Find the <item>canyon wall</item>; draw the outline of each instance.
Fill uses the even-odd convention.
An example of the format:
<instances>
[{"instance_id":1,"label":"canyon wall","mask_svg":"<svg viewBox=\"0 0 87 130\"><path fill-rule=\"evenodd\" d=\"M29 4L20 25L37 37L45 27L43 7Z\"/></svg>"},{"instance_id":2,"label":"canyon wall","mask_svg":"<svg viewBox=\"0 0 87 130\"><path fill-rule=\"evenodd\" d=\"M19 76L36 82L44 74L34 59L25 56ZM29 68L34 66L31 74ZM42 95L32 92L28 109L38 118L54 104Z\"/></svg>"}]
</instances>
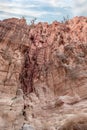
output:
<instances>
[{"instance_id":1,"label":"canyon wall","mask_svg":"<svg viewBox=\"0 0 87 130\"><path fill-rule=\"evenodd\" d=\"M66 21L62 23L55 21L51 24L45 23L40 22L36 24L27 25L25 18L21 19L14 18L6 19L0 22L0 93L2 98L7 95L11 96L11 102L13 101L13 97L18 96L21 92L22 99L17 101L15 107L14 103L10 105L10 109L6 111L3 106L0 108L1 112L7 114L8 112L8 120L13 124L17 121L18 123L14 129L10 125L6 130L11 128L11 130L18 130L20 128L19 124L22 126L24 121L34 125L38 130L44 130L48 125L46 122L50 122L52 126L60 125L60 117L62 120L61 112L65 115L65 119L67 113L69 114L82 110L83 113L83 107L79 103L77 108L76 103L75 105L75 112L72 107L63 105L66 104L71 105L75 103L80 101L86 100L87 96L87 17L76 17ZM19 115L16 115L15 110L17 111ZM42 124L44 124L44 128L42 129ZM12 114L8 111L12 110ZM55 122L56 118L59 122ZM2 103L1 99L0 101L1 105ZM3 113L0 116L3 117ZM53 126L51 130L54 130ZM16 117L18 118L15 121ZM56 128L59 130L59 127ZM20 117L20 113L22 114ZM12 120L12 116L14 117ZM16 106L19 105L20 107ZM23 92L18 91L24 91ZM61 109L58 108L61 107ZM49 128L46 128L48 130Z\"/></svg>"},{"instance_id":2,"label":"canyon wall","mask_svg":"<svg viewBox=\"0 0 87 130\"><path fill-rule=\"evenodd\" d=\"M55 95L63 95L69 93L74 93L74 91L84 97L86 96L86 86L87 78L86 80L87 74L86 70L87 58L87 19L84 17L75 17L74 19L67 21L64 23L60 23L56 21L51 24L45 23L41 23L29 25L26 24L26 20L24 19L18 19L14 18L1 21L0 22L0 32L1 30L0 37L0 61L1 59L0 66L0 77L1 81L0 86L1 91L5 91L10 93L14 93L17 89L19 87L23 89L24 93L28 93L33 92L35 88L35 84L46 83L47 86L53 91Z\"/></svg>"}]
</instances>

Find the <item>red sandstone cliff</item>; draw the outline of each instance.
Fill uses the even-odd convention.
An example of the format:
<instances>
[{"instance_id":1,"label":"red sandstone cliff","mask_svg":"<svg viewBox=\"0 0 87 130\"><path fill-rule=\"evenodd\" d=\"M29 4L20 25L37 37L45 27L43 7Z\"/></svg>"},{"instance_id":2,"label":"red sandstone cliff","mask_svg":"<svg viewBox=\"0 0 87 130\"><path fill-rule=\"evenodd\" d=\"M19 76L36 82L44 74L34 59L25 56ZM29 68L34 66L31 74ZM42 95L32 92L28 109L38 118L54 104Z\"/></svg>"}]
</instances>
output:
<instances>
[{"instance_id":1,"label":"red sandstone cliff","mask_svg":"<svg viewBox=\"0 0 87 130\"><path fill-rule=\"evenodd\" d=\"M57 111L56 107L63 105L64 103L69 105L74 103L79 102L87 98L87 17L76 17L70 20L69 20L64 23L60 23L56 21L51 24L45 23L41 23L29 25L28 26L25 19L21 19L13 18L0 21L0 92L4 94L15 95L20 87L26 95L29 97L28 102L32 101L31 104L34 104L32 110L32 114L27 107L26 111L26 120L30 123L32 122L27 115L34 116L35 120L38 114L38 120L41 120L43 123L43 119L47 118L51 121L51 118L48 118L53 111ZM48 111L48 117L44 116ZM37 106L40 105L40 108ZM26 104L28 103L23 103ZM26 106L28 105L23 105ZM52 110L49 109L54 109Z\"/></svg>"}]
</instances>

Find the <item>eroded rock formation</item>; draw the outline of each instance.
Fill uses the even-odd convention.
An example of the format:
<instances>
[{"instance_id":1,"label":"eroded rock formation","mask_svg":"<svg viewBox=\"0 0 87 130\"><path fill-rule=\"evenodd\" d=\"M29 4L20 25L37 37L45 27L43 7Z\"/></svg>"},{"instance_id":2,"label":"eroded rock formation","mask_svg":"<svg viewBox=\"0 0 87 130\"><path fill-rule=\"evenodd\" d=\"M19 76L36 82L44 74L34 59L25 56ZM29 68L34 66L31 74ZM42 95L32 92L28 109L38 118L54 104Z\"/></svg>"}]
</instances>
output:
<instances>
[{"instance_id":1,"label":"eroded rock formation","mask_svg":"<svg viewBox=\"0 0 87 130\"><path fill-rule=\"evenodd\" d=\"M18 130L23 125L23 121L33 125L37 129L43 130L48 129L54 130L56 129L60 129L59 125L62 126L63 119L61 113L62 111L65 120L69 114L75 114L80 110L85 113L87 106L80 106L86 102L87 94L87 17L76 17L63 23L60 23L56 21L51 24L46 23L42 23L27 25L26 20L22 19L13 18L0 21L0 87L1 99L2 99L0 103L5 104L2 103L3 95L9 95L10 99L8 98L9 102L6 105L10 107L5 111L4 107L0 109L2 112L0 121L4 120L3 115L8 113L8 119L6 120L12 119L11 112L14 113L13 120L10 120L11 124L9 124L6 130L11 128L11 130ZM22 89L24 93L18 94L20 89ZM15 126L15 122L20 122L20 126L19 124ZM18 111L15 114L15 108ZM20 104L21 108L16 105ZM4 128L4 124L3 126L0 128ZM58 122L55 121L57 118ZM11 127L14 125L14 128ZM16 98L12 97L16 96Z\"/></svg>"}]
</instances>

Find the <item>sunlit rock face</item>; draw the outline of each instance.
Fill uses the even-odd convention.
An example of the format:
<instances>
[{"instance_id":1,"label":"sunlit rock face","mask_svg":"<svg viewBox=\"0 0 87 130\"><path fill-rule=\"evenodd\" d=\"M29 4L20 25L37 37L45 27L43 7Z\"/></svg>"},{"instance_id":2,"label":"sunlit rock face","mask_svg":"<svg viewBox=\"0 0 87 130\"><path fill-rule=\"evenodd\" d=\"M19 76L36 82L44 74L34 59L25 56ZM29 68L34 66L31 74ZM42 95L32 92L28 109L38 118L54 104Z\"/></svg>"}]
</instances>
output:
<instances>
[{"instance_id":1,"label":"sunlit rock face","mask_svg":"<svg viewBox=\"0 0 87 130\"><path fill-rule=\"evenodd\" d=\"M67 119L69 114L74 114L79 112L86 113L86 109L87 87L87 17L76 17L72 19L61 23L56 21L51 24L46 23L42 23L27 25L26 20L22 19L13 18L0 21L0 89L1 97L8 95L10 96L9 102L13 103L1 108L2 113L4 113L6 106L10 106L7 110L5 114L9 112L8 117L9 119L11 115L9 111L12 110L13 114L16 108L18 112L18 119L14 115L14 120L12 120L12 124L7 127L12 129L12 125L15 121L15 120L20 122L20 126L18 123L14 128L16 130L20 130L24 122L31 124L37 129L43 130L48 129L53 130L62 128L64 127L58 127L59 125L62 126L63 120ZM23 89L21 90L25 95L21 94L21 99L18 93L19 89ZM17 103L13 97L16 95L19 101ZM14 104L18 105L18 103L22 105L21 108L17 107L17 109ZM3 114L1 114L1 123L6 118L2 118ZM5 128L5 122L4 124L1 128ZM61 115L62 112L64 115L64 119ZM4 102L2 99L0 103Z\"/></svg>"},{"instance_id":2,"label":"sunlit rock face","mask_svg":"<svg viewBox=\"0 0 87 130\"><path fill-rule=\"evenodd\" d=\"M53 22L52 24L43 23L39 23L35 25L33 23L31 26L27 25L25 19L18 19L14 18L1 21L0 22L0 28L1 32L0 39L0 60L1 58L0 66L1 86L1 90L4 91L9 88L11 93L16 90L19 84L22 89L23 89L24 93L28 93L33 92L35 84L39 83L43 83L45 82L48 87L57 95L63 95L68 93L72 93L73 95L74 91L75 91L82 96L86 96L87 95L82 93L86 92L86 79L87 73L86 75L87 43L87 18L83 17L75 17L74 19L67 21L64 23Z\"/></svg>"}]
</instances>

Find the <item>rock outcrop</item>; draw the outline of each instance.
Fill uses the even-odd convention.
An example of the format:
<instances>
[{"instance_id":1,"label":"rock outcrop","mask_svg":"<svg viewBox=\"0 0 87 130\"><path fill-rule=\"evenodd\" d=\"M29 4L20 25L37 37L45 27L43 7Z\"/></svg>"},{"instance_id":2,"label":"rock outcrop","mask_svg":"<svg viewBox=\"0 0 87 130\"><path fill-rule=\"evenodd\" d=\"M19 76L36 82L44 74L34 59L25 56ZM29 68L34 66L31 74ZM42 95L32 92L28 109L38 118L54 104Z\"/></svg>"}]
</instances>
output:
<instances>
[{"instance_id":1,"label":"rock outcrop","mask_svg":"<svg viewBox=\"0 0 87 130\"><path fill-rule=\"evenodd\" d=\"M51 24L46 23L42 23L27 25L26 20L22 19L13 18L0 21L0 91L1 95L0 104L4 104L0 108L2 112L0 115L0 122L3 122L1 128L8 130L18 130L22 127L24 122L33 125L36 129L41 130L49 129L51 130L60 129L59 125L62 126L62 122L66 119L69 114L72 115L78 113L78 111L85 113L87 106L83 103L86 103L87 93L87 17L76 17L72 19L64 22L65 23L60 23L56 21ZM10 123L6 126L6 122L7 119ZM12 119L11 114L14 114ZM3 98L3 96L9 98ZM8 115L8 118L5 116ZM62 117L61 112L63 115Z\"/></svg>"}]
</instances>

